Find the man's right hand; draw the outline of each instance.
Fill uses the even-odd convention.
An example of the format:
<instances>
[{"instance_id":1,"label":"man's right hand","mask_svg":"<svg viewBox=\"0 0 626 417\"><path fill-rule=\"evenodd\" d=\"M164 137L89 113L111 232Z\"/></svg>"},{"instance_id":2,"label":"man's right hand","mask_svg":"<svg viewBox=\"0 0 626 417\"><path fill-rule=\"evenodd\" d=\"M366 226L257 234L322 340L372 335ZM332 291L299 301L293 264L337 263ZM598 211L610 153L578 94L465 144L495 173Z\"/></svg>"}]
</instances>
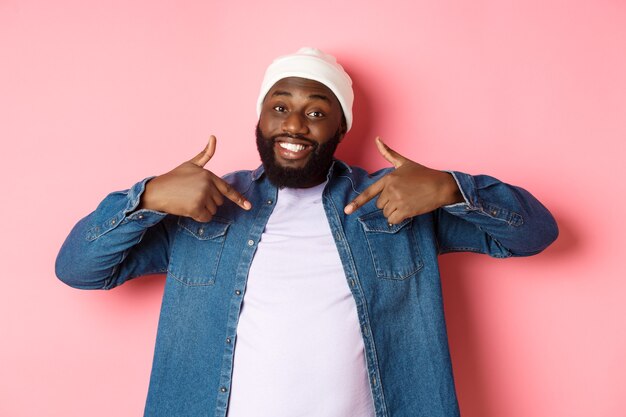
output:
<instances>
[{"instance_id":1,"label":"man's right hand","mask_svg":"<svg viewBox=\"0 0 626 417\"><path fill-rule=\"evenodd\" d=\"M204 167L213 156L216 148L216 137L211 135L206 148L192 159L183 163L168 173L155 177L146 184L146 188L141 198L139 209L148 209L176 215L190 217L199 222L209 222L223 203L225 197L232 201L242 208L248 210L252 207L251 203L222 179Z\"/></svg>"}]
</instances>

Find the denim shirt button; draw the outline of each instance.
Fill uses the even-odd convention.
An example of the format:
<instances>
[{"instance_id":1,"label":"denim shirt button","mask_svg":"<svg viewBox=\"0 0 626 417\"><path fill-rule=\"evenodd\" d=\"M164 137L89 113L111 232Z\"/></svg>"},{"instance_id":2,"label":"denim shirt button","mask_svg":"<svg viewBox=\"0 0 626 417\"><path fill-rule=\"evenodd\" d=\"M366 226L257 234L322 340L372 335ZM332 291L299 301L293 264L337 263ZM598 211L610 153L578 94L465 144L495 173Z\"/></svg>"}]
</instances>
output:
<instances>
[{"instance_id":1,"label":"denim shirt button","mask_svg":"<svg viewBox=\"0 0 626 417\"><path fill-rule=\"evenodd\" d=\"M267 204L270 205L274 202L270 199L271 200L267 200Z\"/></svg>"},{"instance_id":2,"label":"denim shirt button","mask_svg":"<svg viewBox=\"0 0 626 417\"><path fill-rule=\"evenodd\" d=\"M250 239L250 241L249 239L247 243L248 245L249 246L253 246L254 244L254 240Z\"/></svg>"},{"instance_id":3,"label":"denim shirt button","mask_svg":"<svg viewBox=\"0 0 626 417\"><path fill-rule=\"evenodd\" d=\"M235 294L238 296L241 295L241 291L239 290L235 290Z\"/></svg>"},{"instance_id":4,"label":"denim shirt button","mask_svg":"<svg viewBox=\"0 0 626 417\"><path fill-rule=\"evenodd\" d=\"M143 219L144 215L143 217L143 214L139 214L138 217L138 219L141 219L139 220Z\"/></svg>"},{"instance_id":5,"label":"denim shirt button","mask_svg":"<svg viewBox=\"0 0 626 417\"><path fill-rule=\"evenodd\" d=\"M226 338L226 343L229 344L231 343L231 338Z\"/></svg>"},{"instance_id":6,"label":"denim shirt button","mask_svg":"<svg viewBox=\"0 0 626 417\"><path fill-rule=\"evenodd\" d=\"M204 230L203 228L199 228L198 230L198 234L201 235L203 235L204 231Z\"/></svg>"},{"instance_id":7,"label":"denim shirt button","mask_svg":"<svg viewBox=\"0 0 626 417\"><path fill-rule=\"evenodd\" d=\"M110 224L113 225L117 224L116 223L116 219L112 219L114 220L111 220Z\"/></svg>"},{"instance_id":8,"label":"denim shirt button","mask_svg":"<svg viewBox=\"0 0 626 417\"><path fill-rule=\"evenodd\" d=\"M223 393L227 392L227 388L226 387L222 387L221 386L220 391Z\"/></svg>"}]
</instances>

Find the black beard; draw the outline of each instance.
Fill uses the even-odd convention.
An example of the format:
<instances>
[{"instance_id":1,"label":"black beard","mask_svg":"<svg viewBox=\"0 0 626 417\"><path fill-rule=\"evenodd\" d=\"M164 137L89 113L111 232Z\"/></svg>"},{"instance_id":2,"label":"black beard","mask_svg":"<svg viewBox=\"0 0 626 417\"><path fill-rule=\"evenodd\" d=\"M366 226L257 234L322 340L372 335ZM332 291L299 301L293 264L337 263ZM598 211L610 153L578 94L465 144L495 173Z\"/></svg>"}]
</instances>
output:
<instances>
[{"instance_id":1,"label":"black beard","mask_svg":"<svg viewBox=\"0 0 626 417\"><path fill-rule=\"evenodd\" d=\"M270 138L266 138L257 123L256 132L256 142L258 151L266 174L271 183L280 188L307 188L321 183L325 181L329 169L333 161L333 156L342 136L340 128L334 136L324 143L320 144L300 135L281 134ZM275 138L286 136L305 140L311 144L314 148L307 162L304 167L300 168L283 167L276 162L274 151Z\"/></svg>"}]
</instances>

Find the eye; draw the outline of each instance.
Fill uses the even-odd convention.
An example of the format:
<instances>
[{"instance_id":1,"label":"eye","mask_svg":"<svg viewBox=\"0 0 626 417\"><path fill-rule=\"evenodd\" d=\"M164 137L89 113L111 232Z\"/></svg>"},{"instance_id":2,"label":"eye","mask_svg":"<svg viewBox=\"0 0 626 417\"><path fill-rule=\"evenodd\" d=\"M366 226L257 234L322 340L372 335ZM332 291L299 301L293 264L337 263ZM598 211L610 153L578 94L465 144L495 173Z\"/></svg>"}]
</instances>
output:
<instances>
[{"instance_id":1,"label":"eye","mask_svg":"<svg viewBox=\"0 0 626 417\"><path fill-rule=\"evenodd\" d=\"M307 114L310 115L308 116L315 118L319 118L324 117L324 113L323 113L319 111L313 111Z\"/></svg>"},{"instance_id":2,"label":"eye","mask_svg":"<svg viewBox=\"0 0 626 417\"><path fill-rule=\"evenodd\" d=\"M278 112L285 112L286 110L284 106L278 105L276 106L274 106L273 109Z\"/></svg>"}]
</instances>

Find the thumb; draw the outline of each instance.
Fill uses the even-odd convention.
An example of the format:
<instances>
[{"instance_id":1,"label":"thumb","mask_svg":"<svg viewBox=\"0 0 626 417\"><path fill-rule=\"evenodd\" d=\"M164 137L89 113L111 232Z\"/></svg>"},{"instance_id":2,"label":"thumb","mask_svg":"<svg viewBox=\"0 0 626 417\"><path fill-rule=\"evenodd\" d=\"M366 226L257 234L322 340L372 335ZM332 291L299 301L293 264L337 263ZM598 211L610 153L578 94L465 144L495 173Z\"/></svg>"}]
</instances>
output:
<instances>
[{"instance_id":1,"label":"thumb","mask_svg":"<svg viewBox=\"0 0 626 417\"><path fill-rule=\"evenodd\" d=\"M205 147L206 148L188 162L190 162L200 167L204 167L213 156L215 152L216 146L217 141L215 135L210 135L208 143Z\"/></svg>"},{"instance_id":2,"label":"thumb","mask_svg":"<svg viewBox=\"0 0 626 417\"><path fill-rule=\"evenodd\" d=\"M382 156L396 168L397 168L404 164L408 160L406 158L387 146L380 137L376 137L376 144L378 149Z\"/></svg>"}]
</instances>

